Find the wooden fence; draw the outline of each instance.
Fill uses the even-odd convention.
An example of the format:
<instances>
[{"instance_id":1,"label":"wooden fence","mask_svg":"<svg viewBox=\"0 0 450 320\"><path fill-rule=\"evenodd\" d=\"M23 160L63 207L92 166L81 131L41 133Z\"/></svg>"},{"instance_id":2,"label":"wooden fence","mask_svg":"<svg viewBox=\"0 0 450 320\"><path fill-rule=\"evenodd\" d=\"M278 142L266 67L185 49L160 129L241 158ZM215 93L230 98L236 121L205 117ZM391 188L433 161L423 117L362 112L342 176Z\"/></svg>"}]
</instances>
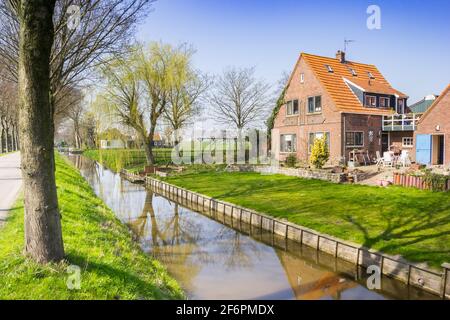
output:
<instances>
[{"instance_id":1,"label":"wooden fence","mask_svg":"<svg viewBox=\"0 0 450 320\"><path fill-rule=\"evenodd\" d=\"M432 186L426 181L424 177L420 176L414 176L406 174L396 173L394 173L394 182L393 180L394 185L397 185L407 187L412 187L417 188L423 190L431 190ZM450 191L450 176L445 183L444 190L441 191Z\"/></svg>"}]
</instances>

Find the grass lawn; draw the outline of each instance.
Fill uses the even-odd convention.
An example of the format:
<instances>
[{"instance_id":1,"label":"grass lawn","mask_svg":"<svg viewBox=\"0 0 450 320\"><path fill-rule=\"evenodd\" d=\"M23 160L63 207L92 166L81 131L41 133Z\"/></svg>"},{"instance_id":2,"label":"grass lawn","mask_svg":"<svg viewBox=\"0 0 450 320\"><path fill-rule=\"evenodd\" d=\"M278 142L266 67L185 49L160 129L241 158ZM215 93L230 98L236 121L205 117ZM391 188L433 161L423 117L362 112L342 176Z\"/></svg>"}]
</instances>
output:
<instances>
[{"instance_id":1,"label":"grass lawn","mask_svg":"<svg viewBox=\"0 0 450 320\"><path fill-rule=\"evenodd\" d=\"M308 180L278 175L263 175L256 173L241 173L209 172L189 173L167 178L166 181L191 190L262 212L278 218L283 218L303 226L395 255L401 255L408 260L416 262L426 262L433 267L439 267L444 262L450 262L450 193L439 193L399 187L382 188L369 186L336 184L315 180Z\"/></svg>"},{"instance_id":2,"label":"grass lawn","mask_svg":"<svg viewBox=\"0 0 450 320\"><path fill-rule=\"evenodd\" d=\"M73 166L57 154L57 170L56 174L60 207L62 216L63 235L67 259L64 263L39 266L22 255L24 237L23 222L23 206L21 200L17 201L15 208L11 213L5 226L0 231L0 299L181 299L185 296L176 281L171 278L161 264L143 253L137 244L132 241L128 229L117 220L114 215L93 192L87 183ZM67 288L66 282L69 275L66 271L69 265L78 265L81 269L81 289L72 291Z\"/></svg>"}]
</instances>

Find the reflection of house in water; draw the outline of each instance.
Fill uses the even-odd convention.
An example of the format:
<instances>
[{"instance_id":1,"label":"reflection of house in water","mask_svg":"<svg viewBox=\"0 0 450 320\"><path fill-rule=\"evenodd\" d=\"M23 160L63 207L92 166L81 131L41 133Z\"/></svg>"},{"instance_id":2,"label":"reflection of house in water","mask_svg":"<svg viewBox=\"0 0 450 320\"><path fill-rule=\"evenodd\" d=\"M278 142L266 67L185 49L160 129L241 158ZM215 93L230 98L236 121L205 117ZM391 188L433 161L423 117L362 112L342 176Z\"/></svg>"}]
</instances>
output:
<instances>
[{"instance_id":1,"label":"reflection of house in water","mask_svg":"<svg viewBox=\"0 0 450 320\"><path fill-rule=\"evenodd\" d=\"M352 281L346 279L333 272L323 269L316 265L311 264L304 260L283 251L278 251L278 256L286 274L288 280L297 299L302 300L314 300L331 298L334 299L340 299L341 293L344 291L358 286L358 284Z\"/></svg>"}]
</instances>

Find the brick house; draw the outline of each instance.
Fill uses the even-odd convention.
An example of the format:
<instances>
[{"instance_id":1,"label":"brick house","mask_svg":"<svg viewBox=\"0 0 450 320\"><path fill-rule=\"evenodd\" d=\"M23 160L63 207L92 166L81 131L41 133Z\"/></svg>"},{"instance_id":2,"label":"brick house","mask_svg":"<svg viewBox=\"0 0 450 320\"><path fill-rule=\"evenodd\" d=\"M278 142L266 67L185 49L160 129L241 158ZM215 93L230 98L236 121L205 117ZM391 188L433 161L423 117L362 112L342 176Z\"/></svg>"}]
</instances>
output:
<instances>
[{"instance_id":1,"label":"brick house","mask_svg":"<svg viewBox=\"0 0 450 320\"><path fill-rule=\"evenodd\" d=\"M418 127L415 133L415 143L416 160L418 163L436 165L450 165L450 83L441 95L440 95L428 109L418 123Z\"/></svg>"},{"instance_id":2,"label":"brick house","mask_svg":"<svg viewBox=\"0 0 450 320\"><path fill-rule=\"evenodd\" d=\"M330 160L332 164L345 163L352 158L352 151L374 159L378 150L381 154L396 145L413 150L413 137L418 117L410 112L407 105L408 96L393 88L374 65L359 63L345 60L345 52L338 51L335 58L325 57L302 53L298 60L287 84L285 95L285 104L280 109L276 117L272 134L272 148L275 158L281 161L294 152L299 160L308 161L312 143L316 137L327 136L330 152Z\"/></svg>"}]
</instances>

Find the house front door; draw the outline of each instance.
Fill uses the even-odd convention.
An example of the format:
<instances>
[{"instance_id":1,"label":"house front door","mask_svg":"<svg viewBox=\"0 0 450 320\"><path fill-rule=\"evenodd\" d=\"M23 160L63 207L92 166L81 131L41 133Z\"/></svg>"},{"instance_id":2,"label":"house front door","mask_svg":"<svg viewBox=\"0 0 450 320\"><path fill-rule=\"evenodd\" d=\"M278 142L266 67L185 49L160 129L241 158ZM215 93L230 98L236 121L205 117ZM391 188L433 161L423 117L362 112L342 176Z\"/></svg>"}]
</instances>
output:
<instances>
[{"instance_id":1,"label":"house front door","mask_svg":"<svg viewBox=\"0 0 450 320\"><path fill-rule=\"evenodd\" d=\"M428 134L418 134L416 140L416 161L417 163L426 165L431 164L431 160L432 140L432 136Z\"/></svg>"}]
</instances>

